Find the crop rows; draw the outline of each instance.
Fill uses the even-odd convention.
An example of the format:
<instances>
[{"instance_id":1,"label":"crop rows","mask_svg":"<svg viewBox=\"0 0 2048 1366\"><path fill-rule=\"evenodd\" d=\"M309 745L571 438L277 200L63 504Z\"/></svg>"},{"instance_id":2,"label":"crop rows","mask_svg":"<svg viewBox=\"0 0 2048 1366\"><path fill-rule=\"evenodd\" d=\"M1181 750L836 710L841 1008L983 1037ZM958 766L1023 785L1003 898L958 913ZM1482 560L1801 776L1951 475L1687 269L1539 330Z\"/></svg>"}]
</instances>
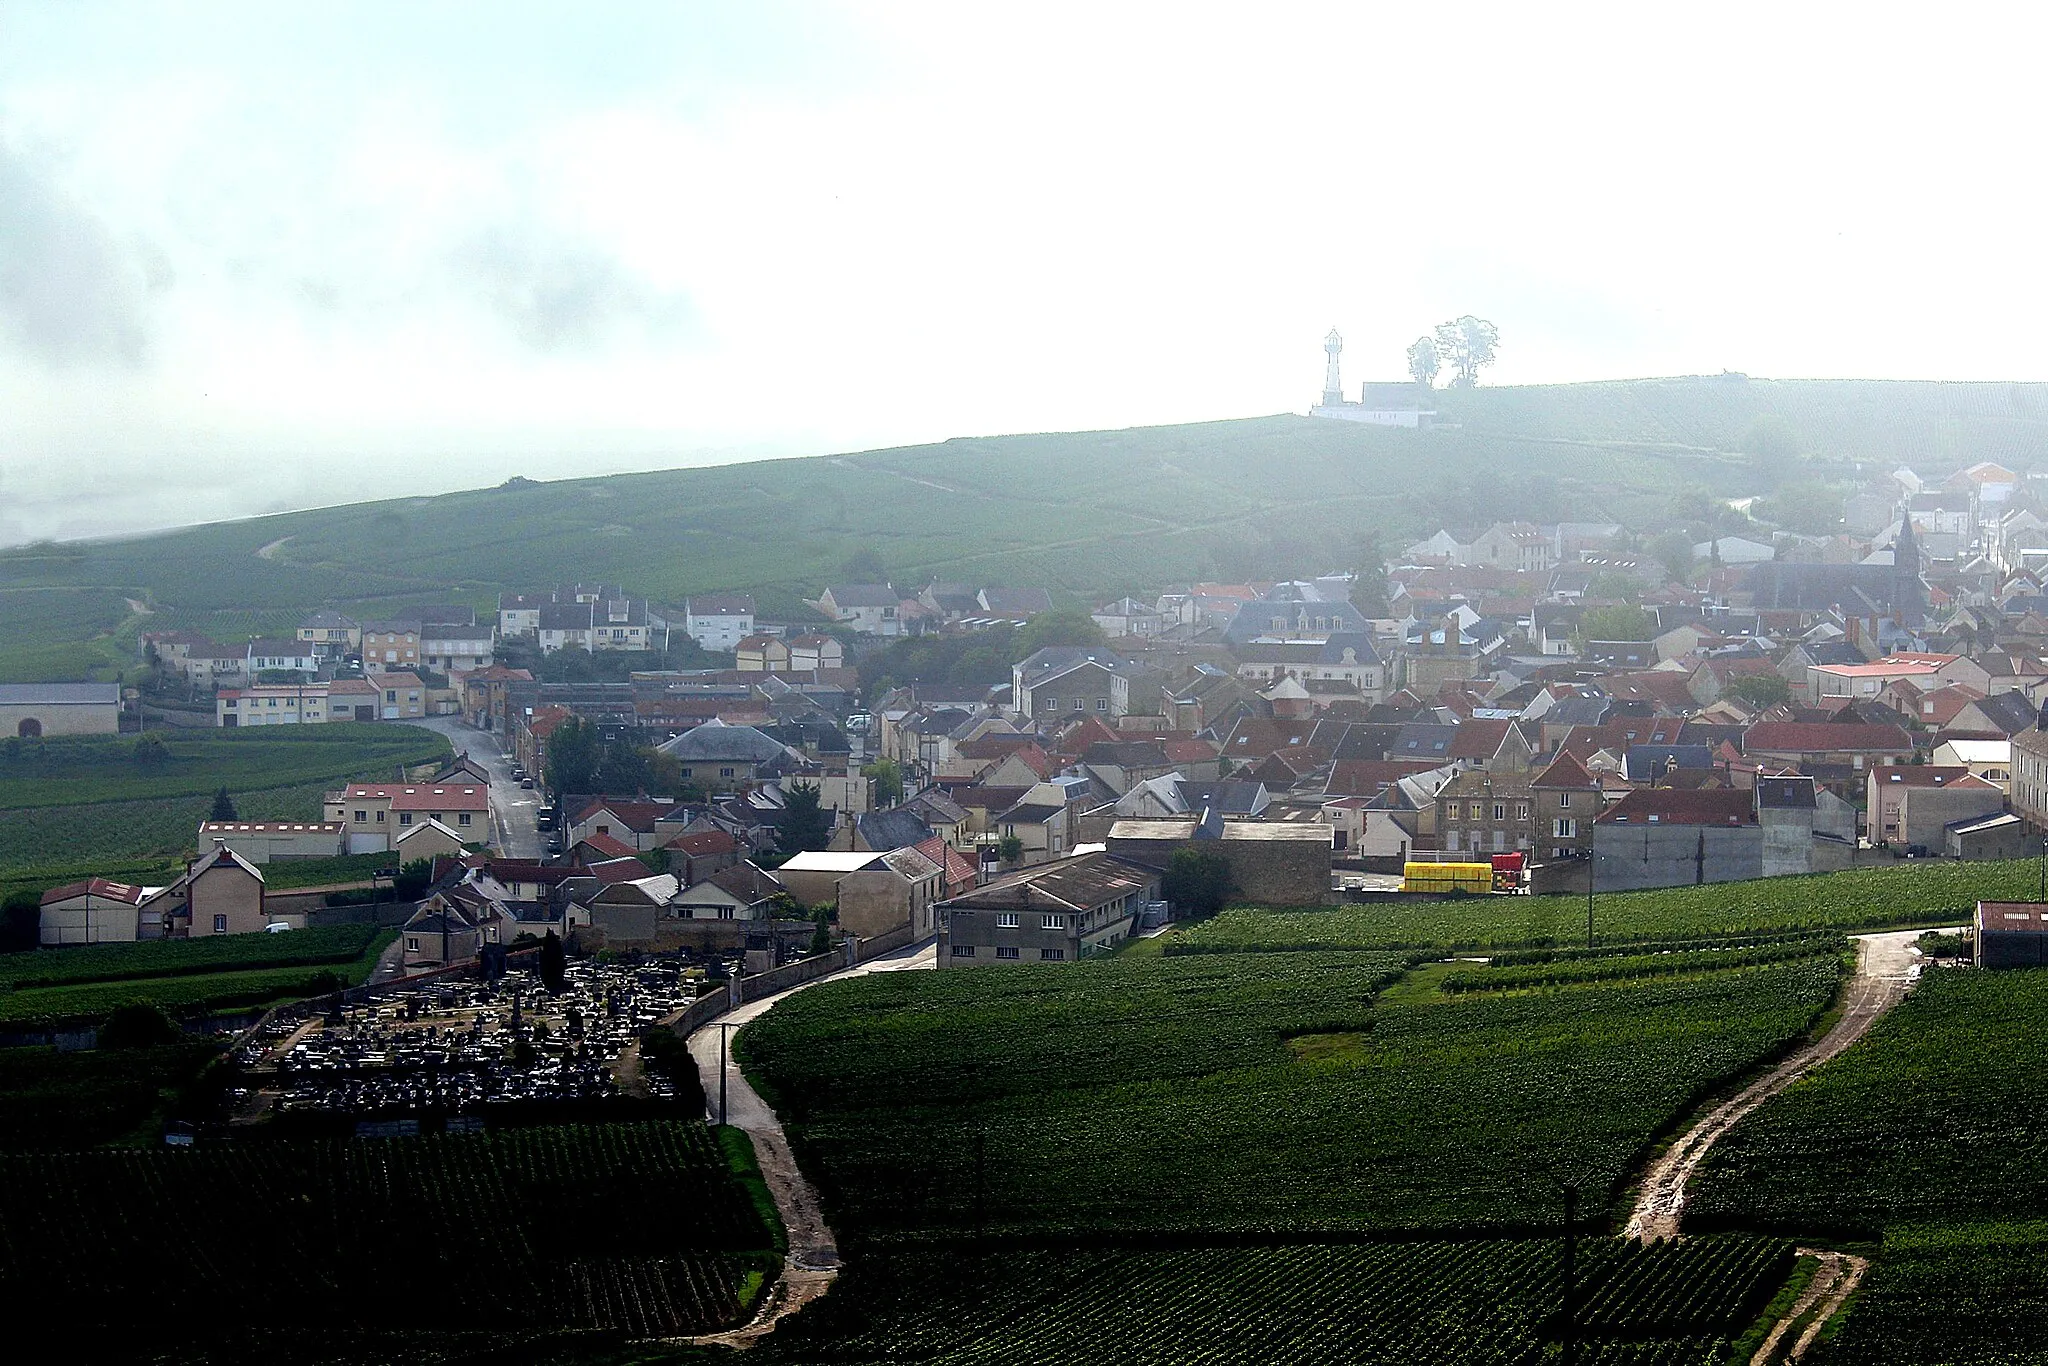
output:
<instances>
[{"instance_id":1,"label":"crop rows","mask_svg":"<svg viewBox=\"0 0 2048 1366\"><path fill-rule=\"evenodd\" d=\"M1899 1223L2048 1215L2048 1167L2037 1148L2048 1119L2048 972L1933 972L1859 1044L1752 1115L1717 1144L1694 1183L1688 1211L1703 1226L1735 1224L1871 1236Z\"/></svg>"},{"instance_id":2,"label":"crop rows","mask_svg":"<svg viewBox=\"0 0 2048 1366\"><path fill-rule=\"evenodd\" d=\"M1601 943L1749 935L1768 932L1853 930L1883 925L1963 923L1980 899L2031 899L2041 870L2038 859L2007 862L1940 862L1595 896L1594 933ZM1176 932L1167 954L1205 952L1376 950L1566 946L1586 941L1586 902L1583 896L1496 897L1303 911L1234 909Z\"/></svg>"},{"instance_id":3,"label":"crop rows","mask_svg":"<svg viewBox=\"0 0 2048 1366\"><path fill-rule=\"evenodd\" d=\"M832 1294L784 1326L760 1352L770 1364L918 1362L934 1366L1005 1366L1009 1363L1274 1363L1284 1366L1432 1362L1538 1363L1553 1358L1562 1334L1559 1244L1548 1240L1174 1250L1004 1251L985 1255L877 1254L845 1272ZM1576 1316L1580 1361L1648 1366L1711 1361L1754 1317L1788 1272L1791 1245L1771 1239L1731 1238L1643 1248L1600 1239L1582 1240L1575 1281L1589 1313Z\"/></svg>"},{"instance_id":4,"label":"crop rows","mask_svg":"<svg viewBox=\"0 0 2048 1366\"><path fill-rule=\"evenodd\" d=\"M1838 952L1845 941L1802 940L1769 945L1578 958L1548 963L1496 966L1464 970L1446 975L1438 985L1447 993L1502 991L1730 970L1808 958L1832 949Z\"/></svg>"},{"instance_id":5,"label":"crop rows","mask_svg":"<svg viewBox=\"0 0 2048 1366\"><path fill-rule=\"evenodd\" d=\"M2048 1223L2033 1221L2014 1224L1914 1227L1888 1234L1839 1337L1824 1357L1827 1366L1916 1366L1965 1362L1999 1366L2037 1366L2048 1361Z\"/></svg>"},{"instance_id":6,"label":"crop rows","mask_svg":"<svg viewBox=\"0 0 2048 1366\"><path fill-rule=\"evenodd\" d=\"M348 962L359 957L380 932L375 925L311 928L280 936L248 935L94 945L0 954L0 988L20 989L141 978L161 978L220 971Z\"/></svg>"},{"instance_id":7,"label":"crop rows","mask_svg":"<svg viewBox=\"0 0 2048 1366\"><path fill-rule=\"evenodd\" d=\"M404 1286L430 1287L435 1322L491 1321L512 1328L620 1329L641 1336L703 1330L737 1318L739 1280L773 1261L770 1236L709 1131L697 1124L655 1122L521 1129L477 1135L343 1142L272 1141L209 1149L0 1156L0 1295L63 1317L105 1343L133 1324L155 1333L176 1322L202 1332L213 1317L180 1312L193 1298L234 1304L243 1324L370 1326L403 1312L391 1296ZM263 1293L249 1293L259 1265Z\"/></svg>"},{"instance_id":8,"label":"crop rows","mask_svg":"<svg viewBox=\"0 0 2048 1366\"><path fill-rule=\"evenodd\" d=\"M1696 979L1606 983L1570 993L1487 995L1413 1003L1369 1000L1388 964L1369 955L1220 955L1082 964L1060 972L881 974L794 995L740 1035L740 1057L789 1122L804 1165L819 1181L842 1240L1009 1235L1086 1238L1148 1233L1284 1236L1295 1230L1503 1230L1555 1219L1560 1178L1577 1180L1596 1215L1654 1134L1701 1093L1751 1066L1809 1025L1834 993L1840 963L1827 957ZM1326 1031L1341 1046L1321 1054L1287 1044Z\"/></svg>"}]
</instances>

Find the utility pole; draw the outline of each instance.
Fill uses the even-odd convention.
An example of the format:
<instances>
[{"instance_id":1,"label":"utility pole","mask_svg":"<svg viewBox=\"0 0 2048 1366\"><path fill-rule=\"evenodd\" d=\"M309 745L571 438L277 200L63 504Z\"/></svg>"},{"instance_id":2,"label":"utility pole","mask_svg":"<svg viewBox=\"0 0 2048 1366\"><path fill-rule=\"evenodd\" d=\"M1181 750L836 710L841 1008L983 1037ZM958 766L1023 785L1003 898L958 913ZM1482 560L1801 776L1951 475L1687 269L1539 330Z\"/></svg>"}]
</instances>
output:
<instances>
[{"instance_id":1,"label":"utility pole","mask_svg":"<svg viewBox=\"0 0 2048 1366\"><path fill-rule=\"evenodd\" d=\"M1564 1234L1562 1256L1562 1297L1561 1358L1562 1366L1573 1366L1576 1361L1576 1335L1574 1293L1574 1254L1576 1186L1567 1185L1563 1188Z\"/></svg>"},{"instance_id":2,"label":"utility pole","mask_svg":"<svg viewBox=\"0 0 2048 1366\"><path fill-rule=\"evenodd\" d=\"M719 1102L718 1110L720 1127L727 1125L727 1045L729 1025L720 1021L717 1026L720 1031Z\"/></svg>"},{"instance_id":3,"label":"utility pole","mask_svg":"<svg viewBox=\"0 0 2048 1366\"><path fill-rule=\"evenodd\" d=\"M1597 838L1597 826L1589 827L1589 835L1587 847L1587 903L1586 907L1587 925L1587 947L1590 951L1594 946L1594 901L1597 864L1596 852Z\"/></svg>"},{"instance_id":4,"label":"utility pole","mask_svg":"<svg viewBox=\"0 0 2048 1366\"><path fill-rule=\"evenodd\" d=\"M986 1128L979 1128L975 1134L975 1197L974 1201L975 1245L977 1255L985 1250L985 1160Z\"/></svg>"}]
</instances>

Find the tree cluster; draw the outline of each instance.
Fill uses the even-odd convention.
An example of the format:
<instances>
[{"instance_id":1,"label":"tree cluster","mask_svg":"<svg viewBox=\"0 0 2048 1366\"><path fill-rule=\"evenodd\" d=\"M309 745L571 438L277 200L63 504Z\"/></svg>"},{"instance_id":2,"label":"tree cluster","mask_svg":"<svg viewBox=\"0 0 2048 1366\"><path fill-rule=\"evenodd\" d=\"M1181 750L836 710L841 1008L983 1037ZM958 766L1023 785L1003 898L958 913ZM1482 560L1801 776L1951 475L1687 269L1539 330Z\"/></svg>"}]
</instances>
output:
<instances>
[{"instance_id":1,"label":"tree cluster","mask_svg":"<svg viewBox=\"0 0 2048 1366\"><path fill-rule=\"evenodd\" d=\"M1438 375L1447 364L1452 372L1450 388L1476 388L1479 370L1495 361L1499 339L1498 328L1489 321L1468 314L1436 325L1433 335L1418 338L1408 349L1406 355L1409 376L1421 387L1433 388Z\"/></svg>"},{"instance_id":2,"label":"tree cluster","mask_svg":"<svg viewBox=\"0 0 2048 1366\"><path fill-rule=\"evenodd\" d=\"M631 794L653 791L659 784L658 755L652 748L625 740L606 742L596 724L574 717L558 727L548 741L545 776L549 789L556 793L596 793Z\"/></svg>"}]
</instances>

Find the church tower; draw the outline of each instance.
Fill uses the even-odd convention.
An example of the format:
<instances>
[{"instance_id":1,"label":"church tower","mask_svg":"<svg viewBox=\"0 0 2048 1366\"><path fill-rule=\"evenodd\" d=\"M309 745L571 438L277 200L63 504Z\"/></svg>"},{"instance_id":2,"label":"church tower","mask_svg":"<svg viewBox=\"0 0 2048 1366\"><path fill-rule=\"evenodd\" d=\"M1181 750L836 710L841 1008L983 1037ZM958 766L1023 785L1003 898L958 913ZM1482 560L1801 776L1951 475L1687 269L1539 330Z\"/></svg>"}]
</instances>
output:
<instances>
[{"instance_id":1,"label":"church tower","mask_svg":"<svg viewBox=\"0 0 2048 1366\"><path fill-rule=\"evenodd\" d=\"M1324 346L1327 358L1326 373L1321 402L1321 406L1330 407L1340 405L1343 401L1341 387L1339 359L1343 348L1343 339L1334 327L1325 339Z\"/></svg>"},{"instance_id":2,"label":"church tower","mask_svg":"<svg viewBox=\"0 0 2048 1366\"><path fill-rule=\"evenodd\" d=\"M1901 528L1894 542L1894 588L1892 606L1893 618L1903 626L1918 627L1924 619L1925 600L1921 572L1921 559L1909 507L1901 506Z\"/></svg>"}]
</instances>

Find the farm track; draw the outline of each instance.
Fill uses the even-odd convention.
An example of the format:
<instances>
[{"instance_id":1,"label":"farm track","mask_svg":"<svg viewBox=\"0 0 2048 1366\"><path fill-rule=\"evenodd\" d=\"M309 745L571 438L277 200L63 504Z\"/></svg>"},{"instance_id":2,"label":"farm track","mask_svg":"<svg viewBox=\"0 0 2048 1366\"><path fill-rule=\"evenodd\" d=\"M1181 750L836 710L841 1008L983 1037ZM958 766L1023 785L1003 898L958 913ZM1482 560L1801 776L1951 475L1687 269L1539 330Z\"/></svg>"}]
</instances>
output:
<instances>
[{"instance_id":1,"label":"farm track","mask_svg":"<svg viewBox=\"0 0 2048 1366\"><path fill-rule=\"evenodd\" d=\"M1909 930L1855 936L1858 944L1857 969L1845 989L1842 1015L1823 1037L1806 1044L1701 1118L1650 1164L1624 1235L1645 1242L1679 1237L1687 1183L1716 1142L1764 1102L1856 1042L1911 989L1920 969L1913 943L1923 931Z\"/></svg>"},{"instance_id":2,"label":"farm track","mask_svg":"<svg viewBox=\"0 0 2048 1366\"><path fill-rule=\"evenodd\" d=\"M1817 1257L1821 1263L1814 1276L1790 1310L1776 1324L1751 1359L1750 1366L1768 1366L1776 1360L1791 1362L1802 1360L1819 1333L1856 1290L1869 1266L1867 1259L1849 1253L1802 1247L1798 1255ZM1783 1341L1796 1327L1800 1334L1781 1358L1777 1354Z\"/></svg>"}]
</instances>

